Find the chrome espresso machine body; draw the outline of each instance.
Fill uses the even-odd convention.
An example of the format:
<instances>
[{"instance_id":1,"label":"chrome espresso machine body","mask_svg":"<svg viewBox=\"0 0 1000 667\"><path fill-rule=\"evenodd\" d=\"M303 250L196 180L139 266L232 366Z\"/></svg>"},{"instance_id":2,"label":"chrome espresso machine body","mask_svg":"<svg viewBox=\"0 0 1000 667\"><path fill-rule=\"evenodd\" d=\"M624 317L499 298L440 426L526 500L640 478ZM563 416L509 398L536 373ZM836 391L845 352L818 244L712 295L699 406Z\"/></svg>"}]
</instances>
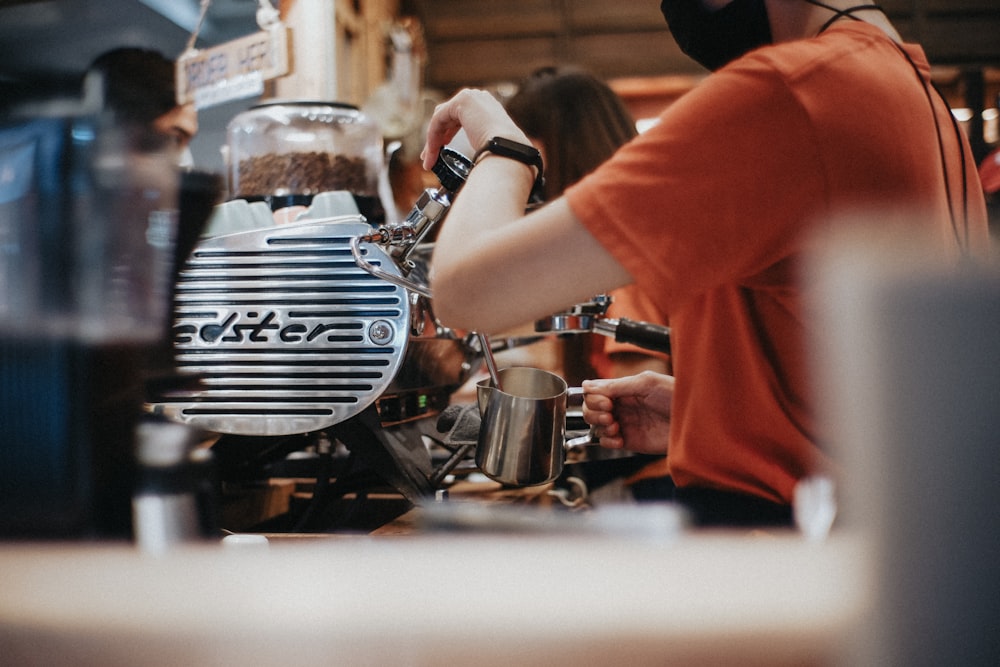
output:
<instances>
[{"instance_id":1,"label":"chrome espresso machine body","mask_svg":"<svg viewBox=\"0 0 1000 667\"><path fill-rule=\"evenodd\" d=\"M285 435L316 431L353 417L378 399L384 402L382 422L390 424L406 421L447 403L447 396L470 377L481 351L473 337L459 336L436 322L423 276L430 249L414 244L395 255L379 242L392 237L418 240L417 226L410 224L373 228L361 214L343 213L351 207L351 197L338 192L318 194L295 222L206 238L193 250L176 284L174 334L175 361L180 371L202 376L200 388L164 396L155 409L170 418L214 432L262 436ZM446 189L426 192L408 219L419 218L425 230L447 211ZM259 219L265 226L271 212L260 203L228 202L216 216ZM428 208L437 219L425 215Z\"/></svg>"}]
</instances>

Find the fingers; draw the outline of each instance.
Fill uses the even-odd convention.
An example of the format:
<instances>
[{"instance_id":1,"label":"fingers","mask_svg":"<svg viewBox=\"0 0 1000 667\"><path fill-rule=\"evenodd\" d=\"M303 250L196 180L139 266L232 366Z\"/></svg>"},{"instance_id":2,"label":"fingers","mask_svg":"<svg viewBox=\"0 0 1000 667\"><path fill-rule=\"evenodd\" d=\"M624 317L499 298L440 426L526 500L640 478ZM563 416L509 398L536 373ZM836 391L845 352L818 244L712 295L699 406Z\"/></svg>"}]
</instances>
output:
<instances>
[{"instance_id":1,"label":"fingers","mask_svg":"<svg viewBox=\"0 0 1000 667\"><path fill-rule=\"evenodd\" d=\"M528 139L510 118L503 106L490 92L482 90L464 89L447 101L437 105L428 123L425 147L420 155L424 169L430 169L436 160L441 148L452 141L460 129L464 129L473 148L479 149L493 136L502 136L528 144Z\"/></svg>"},{"instance_id":2,"label":"fingers","mask_svg":"<svg viewBox=\"0 0 1000 667\"><path fill-rule=\"evenodd\" d=\"M433 167L441 148L448 144L464 126L476 123L475 112L476 105L481 104L480 97L488 92L466 89L459 92L450 99L436 106L428 124L425 147L421 154L422 161L424 168L429 170ZM467 127L466 131L468 135L471 129Z\"/></svg>"},{"instance_id":3,"label":"fingers","mask_svg":"<svg viewBox=\"0 0 1000 667\"><path fill-rule=\"evenodd\" d=\"M622 429L612 413L613 403L608 397L598 394L585 395L583 407L583 418L592 428L593 434L600 446L615 449L620 449L624 447L624 441L620 433Z\"/></svg>"},{"instance_id":4,"label":"fingers","mask_svg":"<svg viewBox=\"0 0 1000 667\"><path fill-rule=\"evenodd\" d=\"M610 410L593 410L584 405L582 416L587 423L593 426L602 426L604 427L612 425L616 421L614 416Z\"/></svg>"},{"instance_id":5,"label":"fingers","mask_svg":"<svg viewBox=\"0 0 1000 667\"><path fill-rule=\"evenodd\" d=\"M614 407L614 402L610 397L600 394L585 394L583 404L584 412L603 413L610 413Z\"/></svg>"},{"instance_id":6,"label":"fingers","mask_svg":"<svg viewBox=\"0 0 1000 667\"><path fill-rule=\"evenodd\" d=\"M582 416L585 422L592 427L603 428L609 427L615 424L616 420L610 408L606 409L595 409L584 403L582 411Z\"/></svg>"},{"instance_id":7,"label":"fingers","mask_svg":"<svg viewBox=\"0 0 1000 667\"><path fill-rule=\"evenodd\" d=\"M422 166L429 171L436 161L441 148L449 143L461 128L461 123L455 112L454 98L446 102L438 105L435 109L428 124L425 147L421 153Z\"/></svg>"},{"instance_id":8,"label":"fingers","mask_svg":"<svg viewBox=\"0 0 1000 667\"><path fill-rule=\"evenodd\" d=\"M615 449L624 449L624 440L620 433L620 426L616 421L607 426L599 427L594 428L594 434L597 439L599 445L606 448Z\"/></svg>"},{"instance_id":9,"label":"fingers","mask_svg":"<svg viewBox=\"0 0 1000 667\"><path fill-rule=\"evenodd\" d=\"M597 443L602 447L608 449L624 449L624 441L622 438L618 437L613 438L605 436L600 436Z\"/></svg>"},{"instance_id":10,"label":"fingers","mask_svg":"<svg viewBox=\"0 0 1000 667\"><path fill-rule=\"evenodd\" d=\"M624 378L584 380L581 384L586 396L597 396L606 397L608 401L620 396L632 393L631 387L629 383L630 377Z\"/></svg>"},{"instance_id":11,"label":"fingers","mask_svg":"<svg viewBox=\"0 0 1000 667\"><path fill-rule=\"evenodd\" d=\"M590 431L591 441L598 444L603 447L615 449L620 449L624 448L624 440L621 434L621 427L617 422L613 421L609 424L604 426L591 425Z\"/></svg>"},{"instance_id":12,"label":"fingers","mask_svg":"<svg viewBox=\"0 0 1000 667\"><path fill-rule=\"evenodd\" d=\"M581 386L583 390L584 404L584 409L598 412L605 411L610 412L613 408L613 404L614 393L607 390L611 387L607 382L600 380L584 380Z\"/></svg>"}]
</instances>

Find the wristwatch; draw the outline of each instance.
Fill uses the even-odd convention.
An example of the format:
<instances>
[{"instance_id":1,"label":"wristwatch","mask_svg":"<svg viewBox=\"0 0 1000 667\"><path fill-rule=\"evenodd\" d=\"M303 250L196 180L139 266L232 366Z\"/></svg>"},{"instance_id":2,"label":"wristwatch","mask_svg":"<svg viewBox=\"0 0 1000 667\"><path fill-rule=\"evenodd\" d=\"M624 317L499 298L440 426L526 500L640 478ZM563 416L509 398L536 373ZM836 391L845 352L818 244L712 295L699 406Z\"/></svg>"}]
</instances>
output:
<instances>
[{"instance_id":1,"label":"wristwatch","mask_svg":"<svg viewBox=\"0 0 1000 667\"><path fill-rule=\"evenodd\" d=\"M476 153L473 162L477 163L486 152L518 161L528 166L536 169L537 175L531 192L530 201L535 202L544 201L544 169L541 154L535 147L501 137L492 137L487 144Z\"/></svg>"}]
</instances>

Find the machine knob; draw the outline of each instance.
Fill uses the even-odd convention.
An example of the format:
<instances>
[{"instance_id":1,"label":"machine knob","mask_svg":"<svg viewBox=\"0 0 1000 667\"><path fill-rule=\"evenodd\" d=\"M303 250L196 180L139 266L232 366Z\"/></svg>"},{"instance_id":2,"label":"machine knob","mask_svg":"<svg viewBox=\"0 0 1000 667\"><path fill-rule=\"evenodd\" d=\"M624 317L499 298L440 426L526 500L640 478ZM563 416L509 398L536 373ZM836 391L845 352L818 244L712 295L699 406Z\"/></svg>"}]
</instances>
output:
<instances>
[{"instance_id":1,"label":"machine knob","mask_svg":"<svg viewBox=\"0 0 1000 667\"><path fill-rule=\"evenodd\" d=\"M437 160L432 168L432 172L437 176L443 188L453 194L457 192L465 183L473 164L467 157L452 149L443 147L440 152Z\"/></svg>"}]
</instances>

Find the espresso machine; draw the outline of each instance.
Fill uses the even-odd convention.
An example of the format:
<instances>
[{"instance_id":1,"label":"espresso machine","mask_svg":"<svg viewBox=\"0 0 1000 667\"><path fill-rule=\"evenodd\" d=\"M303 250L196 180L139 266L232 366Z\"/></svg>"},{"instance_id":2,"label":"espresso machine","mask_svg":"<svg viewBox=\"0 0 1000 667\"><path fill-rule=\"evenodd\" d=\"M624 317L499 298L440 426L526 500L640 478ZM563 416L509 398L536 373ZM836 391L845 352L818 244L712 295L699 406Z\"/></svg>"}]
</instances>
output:
<instances>
[{"instance_id":1,"label":"espresso machine","mask_svg":"<svg viewBox=\"0 0 1000 667\"><path fill-rule=\"evenodd\" d=\"M450 452L435 452L425 435L436 435L434 418L447 406L451 396L480 365L482 348L477 337L448 330L437 321L426 285L426 271L433 245L425 241L434 224L443 218L472 165L462 156L448 150L433 170L442 184L426 190L403 222L396 222L391 199L382 186L383 143L375 124L350 105L274 101L237 116L228 126L229 200L215 207L203 234L180 271L175 287L173 322L173 357L178 371L195 381L179 385L149 401L147 411L218 437L211 448L225 489L276 478L315 479L306 508L273 529L303 531L330 528L321 503L336 503L338 498L375 496L384 489L403 498L388 510L365 508L372 515L394 512L433 496Z\"/></svg>"},{"instance_id":2,"label":"espresso machine","mask_svg":"<svg viewBox=\"0 0 1000 667\"><path fill-rule=\"evenodd\" d=\"M458 430L442 422L452 396L498 348L518 344L507 339L496 349L485 336L451 331L436 319L427 278L433 227L444 218L473 165L464 155L445 147L433 169L440 185L424 190L406 216L396 222L390 198L380 184L383 165L382 139L374 124L359 110L347 105L293 102L264 104L236 117L228 127L229 200L218 205L176 279L172 346L177 370L198 381L181 385L149 402L150 412L218 436L211 448L224 486L257 485L273 477L315 480L304 508L267 527L281 532L373 527L371 523L330 525L345 497L353 498L346 512L380 521L433 497L449 473L473 468L474 441L449 437ZM575 316L557 315L549 327L538 326L539 335L590 333L613 335L621 324L591 306L581 306ZM370 500L385 490L399 498L387 509Z\"/></svg>"}]
</instances>

